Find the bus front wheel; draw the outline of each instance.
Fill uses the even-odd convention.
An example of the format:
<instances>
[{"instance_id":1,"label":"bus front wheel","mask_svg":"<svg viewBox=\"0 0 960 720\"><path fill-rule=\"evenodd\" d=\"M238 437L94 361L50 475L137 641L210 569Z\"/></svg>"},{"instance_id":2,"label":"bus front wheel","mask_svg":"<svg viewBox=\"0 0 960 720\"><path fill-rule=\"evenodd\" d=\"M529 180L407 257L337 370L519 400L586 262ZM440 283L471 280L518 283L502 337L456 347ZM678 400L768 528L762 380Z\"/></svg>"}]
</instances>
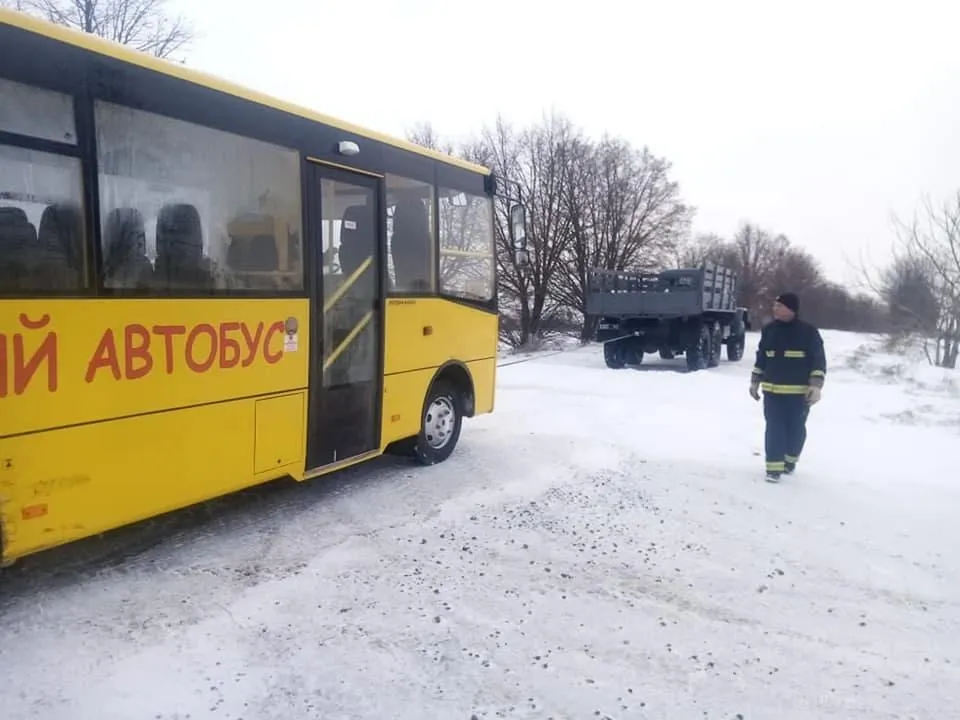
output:
<instances>
[{"instance_id":1,"label":"bus front wheel","mask_svg":"<svg viewBox=\"0 0 960 720\"><path fill-rule=\"evenodd\" d=\"M423 411L420 432L416 439L415 456L418 462L424 465L432 465L446 460L453 453L458 441L462 424L462 396L458 389L447 380L438 380L432 386L427 396Z\"/></svg>"}]
</instances>

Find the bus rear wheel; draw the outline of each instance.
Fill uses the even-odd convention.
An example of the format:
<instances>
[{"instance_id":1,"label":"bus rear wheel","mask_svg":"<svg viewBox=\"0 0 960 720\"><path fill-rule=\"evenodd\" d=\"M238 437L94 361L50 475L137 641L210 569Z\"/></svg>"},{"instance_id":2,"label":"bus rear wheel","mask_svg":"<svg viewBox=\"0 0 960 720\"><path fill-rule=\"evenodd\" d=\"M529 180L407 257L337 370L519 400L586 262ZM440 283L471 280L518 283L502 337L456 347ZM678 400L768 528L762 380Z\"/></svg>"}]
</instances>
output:
<instances>
[{"instance_id":1,"label":"bus rear wheel","mask_svg":"<svg viewBox=\"0 0 960 720\"><path fill-rule=\"evenodd\" d=\"M417 437L414 452L416 460L422 465L432 465L446 460L453 452L457 444L461 430L463 417L462 408L462 398L458 389L452 384L444 380L439 380L432 385L425 401L420 432Z\"/></svg>"}]
</instances>

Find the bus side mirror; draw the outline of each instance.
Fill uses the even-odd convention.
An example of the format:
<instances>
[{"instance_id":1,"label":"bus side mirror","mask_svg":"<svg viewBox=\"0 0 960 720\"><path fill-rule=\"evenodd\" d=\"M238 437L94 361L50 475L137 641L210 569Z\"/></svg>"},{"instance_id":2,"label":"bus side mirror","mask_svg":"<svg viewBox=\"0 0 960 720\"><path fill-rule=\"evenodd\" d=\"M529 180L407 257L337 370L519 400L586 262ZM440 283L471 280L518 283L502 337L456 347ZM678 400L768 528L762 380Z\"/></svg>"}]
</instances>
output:
<instances>
[{"instance_id":1,"label":"bus side mirror","mask_svg":"<svg viewBox=\"0 0 960 720\"><path fill-rule=\"evenodd\" d=\"M529 264L529 254L527 250L526 229L526 216L525 205L517 204L511 207L509 213L509 228L511 244L513 249L516 263L519 267L524 267Z\"/></svg>"}]
</instances>

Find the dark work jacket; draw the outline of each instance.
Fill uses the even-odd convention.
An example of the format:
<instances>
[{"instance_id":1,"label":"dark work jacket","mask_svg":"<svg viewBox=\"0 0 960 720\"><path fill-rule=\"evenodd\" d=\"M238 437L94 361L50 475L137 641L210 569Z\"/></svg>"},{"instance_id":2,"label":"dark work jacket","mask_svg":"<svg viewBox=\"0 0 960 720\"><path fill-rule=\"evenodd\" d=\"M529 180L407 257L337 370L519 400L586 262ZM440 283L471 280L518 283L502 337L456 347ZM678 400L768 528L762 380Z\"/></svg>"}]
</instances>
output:
<instances>
[{"instance_id":1,"label":"dark work jacket","mask_svg":"<svg viewBox=\"0 0 960 720\"><path fill-rule=\"evenodd\" d=\"M753 371L754 380L760 379L762 390L774 394L805 394L809 385L823 386L826 372L826 361L822 337L816 327L797 318L789 322L773 321L766 325L762 330Z\"/></svg>"}]
</instances>

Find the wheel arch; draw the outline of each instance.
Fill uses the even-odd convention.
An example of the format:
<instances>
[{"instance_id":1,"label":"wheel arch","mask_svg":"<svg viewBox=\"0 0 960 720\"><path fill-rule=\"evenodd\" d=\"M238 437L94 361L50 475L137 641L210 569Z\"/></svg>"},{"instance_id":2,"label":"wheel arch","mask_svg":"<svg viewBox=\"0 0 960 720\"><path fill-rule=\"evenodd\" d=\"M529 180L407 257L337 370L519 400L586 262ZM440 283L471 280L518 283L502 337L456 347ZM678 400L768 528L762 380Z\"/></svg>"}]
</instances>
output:
<instances>
[{"instance_id":1,"label":"wheel arch","mask_svg":"<svg viewBox=\"0 0 960 720\"><path fill-rule=\"evenodd\" d=\"M475 386L472 374L466 364L458 360L449 360L437 368L429 384L427 394L424 398L424 411L425 411L430 389L439 381L443 380L451 383L461 394L463 416L468 417L473 417L475 413Z\"/></svg>"}]
</instances>

